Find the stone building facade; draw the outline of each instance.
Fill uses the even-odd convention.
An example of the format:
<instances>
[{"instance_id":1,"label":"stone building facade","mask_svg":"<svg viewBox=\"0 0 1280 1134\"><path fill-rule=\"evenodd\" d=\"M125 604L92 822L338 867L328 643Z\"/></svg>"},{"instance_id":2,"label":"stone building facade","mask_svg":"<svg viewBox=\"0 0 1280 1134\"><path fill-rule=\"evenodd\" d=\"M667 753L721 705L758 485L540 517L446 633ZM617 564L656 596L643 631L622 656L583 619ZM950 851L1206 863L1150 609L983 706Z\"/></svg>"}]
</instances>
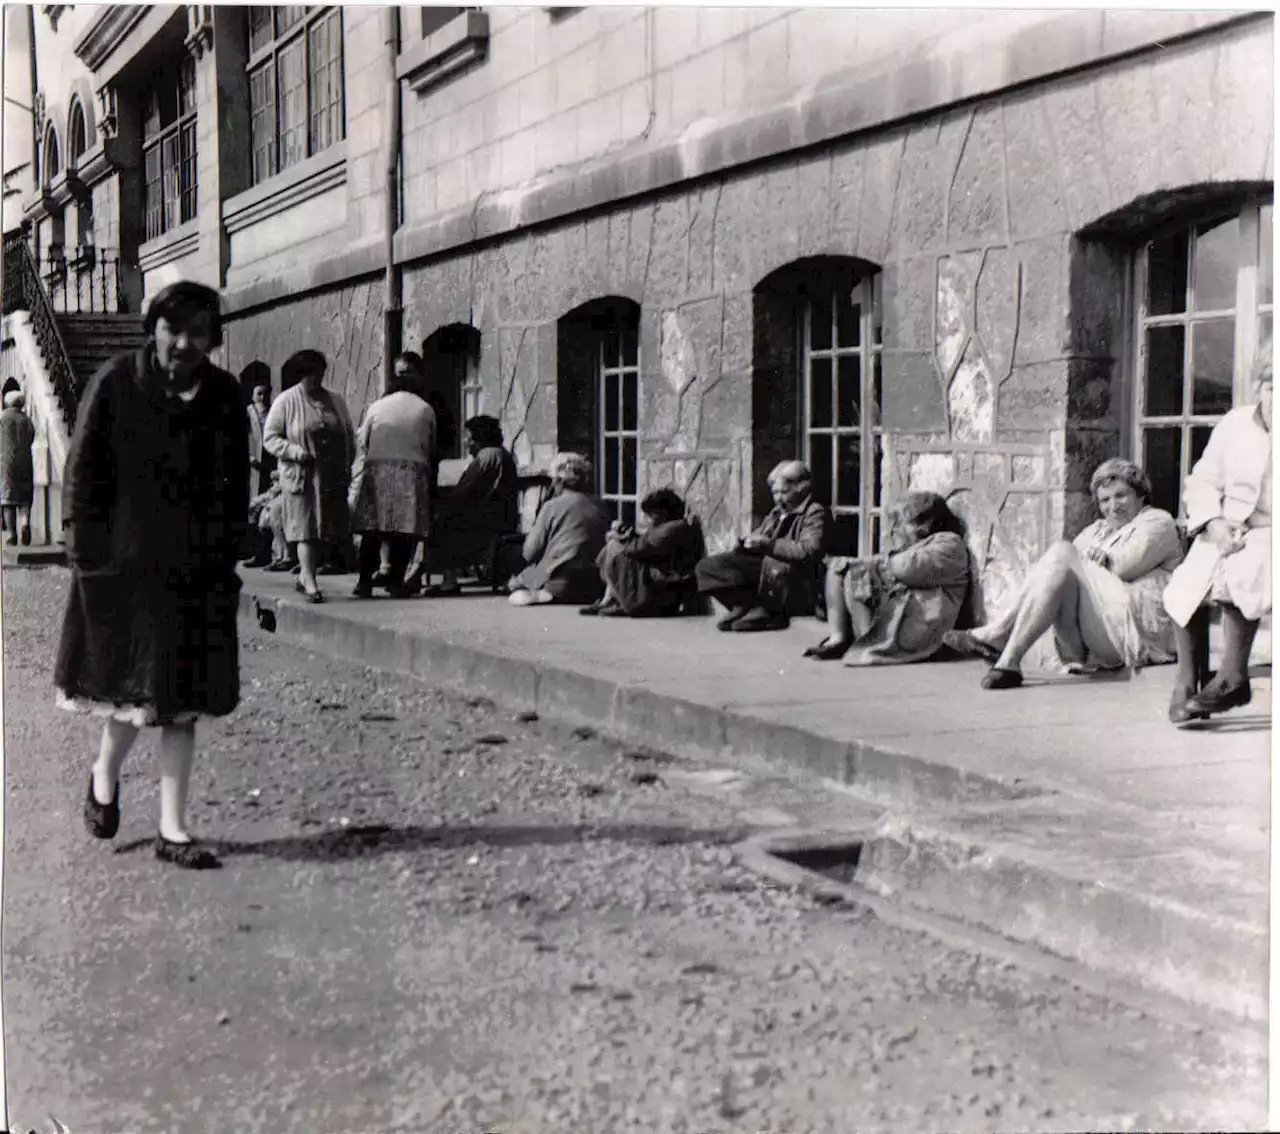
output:
<instances>
[{"instance_id":1,"label":"stone building facade","mask_svg":"<svg viewBox=\"0 0 1280 1134\"><path fill-rule=\"evenodd\" d=\"M179 274L224 286L229 314L223 360L234 371L314 346L331 359L331 381L359 410L380 391L387 342L422 351L455 419L480 411L499 415L522 465L543 465L558 447L591 453L603 495L623 514L651 487L674 484L703 518L711 544L727 544L769 506L764 480L775 461L800 455L815 469L819 495L838 508L847 549L874 550L886 505L907 486L944 490L966 518L991 605L1052 539L1074 534L1089 517L1088 474L1102 457L1124 453L1147 464L1161 505L1177 509L1180 480L1216 417L1247 394L1247 374L1271 317L1273 19L1269 14L708 9L398 9L258 9L187 7L72 9L37 38L74 48L50 129L90 87L116 124L87 156L95 231L136 261L139 297ZM154 73L149 52L181 42L189 56L198 199L157 237L146 230L143 105L136 76ZM48 240L61 189L55 176L29 211ZM303 52L305 122L280 94ZM181 92L161 129L183 129ZM262 98L265 69L275 68L275 100Z\"/></svg>"}]
</instances>

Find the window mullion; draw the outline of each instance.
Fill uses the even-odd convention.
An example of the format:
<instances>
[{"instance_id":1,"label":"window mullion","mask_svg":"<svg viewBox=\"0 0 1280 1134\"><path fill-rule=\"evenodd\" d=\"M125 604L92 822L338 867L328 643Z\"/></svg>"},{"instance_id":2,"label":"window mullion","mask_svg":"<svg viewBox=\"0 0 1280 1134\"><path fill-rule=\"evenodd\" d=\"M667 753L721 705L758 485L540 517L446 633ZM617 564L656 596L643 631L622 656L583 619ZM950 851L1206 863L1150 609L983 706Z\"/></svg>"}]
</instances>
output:
<instances>
[{"instance_id":1,"label":"window mullion","mask_svg":"<svg viewBox=\"0 0 1280 1134\"><path fill-rule=\"evenodd\" d=\"M1240 213L1239 236L1241 244L1240 267L1237 274L1233 399L1235 405L1244 404L1251 400L1250 377L1257 346L1257 302L1258 280L1259 212L1258 204L1251 202Z\"/></svg>"}]
</instances>

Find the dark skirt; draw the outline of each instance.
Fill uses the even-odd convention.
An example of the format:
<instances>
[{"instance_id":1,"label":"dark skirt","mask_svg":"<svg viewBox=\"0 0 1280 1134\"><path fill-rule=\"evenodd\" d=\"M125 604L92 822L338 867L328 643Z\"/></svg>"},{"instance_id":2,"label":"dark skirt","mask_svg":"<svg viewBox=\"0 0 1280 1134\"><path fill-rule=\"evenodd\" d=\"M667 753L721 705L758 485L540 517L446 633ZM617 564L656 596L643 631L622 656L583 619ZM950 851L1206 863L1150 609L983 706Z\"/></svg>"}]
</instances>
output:
<instances>
[{"instance_id":1,"label":"dark skirt","mask_svg":"<svg viewBox=\"0 0 1280 1134\"><path fill-rule=\"evenodd\" d=\"M602 577L609 587L619 606L631 617L668 617L680 614L687 592L679 579L671 579L659 566L640 562L626 553L624 545L612 541L603 550L598 560Z\"/></svg>"},{"instance_id":2,"label":"dark skirt","mask_svg":"<svg viewBox=\"0 0 1280 1134\"><path fill-rule=\"evenodd\" d=\"M592 563L575 562L562 566L549 576L545 573L545 569L538 565L527 566L513 581L515 588L526 588L531 591L544 590L551 595L555 603L567 605L588 605L598 600L603 593L604 587L598 568Z\"/></svg>"}]
</instances>

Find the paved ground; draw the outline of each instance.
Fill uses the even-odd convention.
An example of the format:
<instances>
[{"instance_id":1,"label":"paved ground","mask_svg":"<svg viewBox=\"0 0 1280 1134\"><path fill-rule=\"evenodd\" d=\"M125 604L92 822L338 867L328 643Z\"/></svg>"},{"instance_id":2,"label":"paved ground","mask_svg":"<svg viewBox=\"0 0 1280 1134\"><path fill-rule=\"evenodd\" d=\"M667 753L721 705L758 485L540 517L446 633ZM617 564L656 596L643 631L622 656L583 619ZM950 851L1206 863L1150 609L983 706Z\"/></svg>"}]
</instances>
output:
<instances>
[{"instance_id":1,"label":"paved ground","mask_svg":"<svg viewBox=\"0 0 1280 1134\"><path fill-rule=\"evenodd\" d=\"M3 575L7 815L3 963L12 1129L48 1129L51 1113L77 1134L132 1131L355 1132L772 1131L1258 1128L1264 1117L1263 1062L1234 1039L1156 1020L1023 969L949 948L851 909L819 908L800 896L768 888L735 864L728 846L763 820L727 795L686 790L690 776L548 721L522 722L495 708L310 654L268 636L251 636L244 645L245 702L236 716L205 728L194 787L196 831L223 840L227 868L197 877L161 867L148 852L157 798L149 749L128 764L122 785L123 827L115 848L91 842L78 813L96 734L90 722L50 710L49 675L66 573L52 569ZM779 781L763 793L787 807L827 807L856 821L858 805Z\"/></svg>"}]
</instances>

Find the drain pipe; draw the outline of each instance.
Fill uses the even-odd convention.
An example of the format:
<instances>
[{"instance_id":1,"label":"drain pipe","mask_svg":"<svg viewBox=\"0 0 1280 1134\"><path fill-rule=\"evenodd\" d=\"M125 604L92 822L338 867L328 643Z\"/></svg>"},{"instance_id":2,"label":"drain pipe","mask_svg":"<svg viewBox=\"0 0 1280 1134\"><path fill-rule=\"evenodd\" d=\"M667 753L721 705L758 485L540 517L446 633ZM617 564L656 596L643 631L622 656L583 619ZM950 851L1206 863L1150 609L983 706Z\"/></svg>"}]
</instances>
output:
<instances>
[{"instance_id":1,"label":"drain pipe","mask_svg":"<svg viewBox=\"0 0 1280 1134\"><path fill-rule=\"evenodd\" d=\"M399 8L389 4L384 10L387 78L386 89L385 174L385 227L384 250L385 261L384 304L383 394L390 389L393 373L393 361L400 348L402 320L402 278L395 261L394 239L400 220L400 171L399 166L402 143L401 94L396 69L400 35Z\"/></svg>"}]
</instances>

